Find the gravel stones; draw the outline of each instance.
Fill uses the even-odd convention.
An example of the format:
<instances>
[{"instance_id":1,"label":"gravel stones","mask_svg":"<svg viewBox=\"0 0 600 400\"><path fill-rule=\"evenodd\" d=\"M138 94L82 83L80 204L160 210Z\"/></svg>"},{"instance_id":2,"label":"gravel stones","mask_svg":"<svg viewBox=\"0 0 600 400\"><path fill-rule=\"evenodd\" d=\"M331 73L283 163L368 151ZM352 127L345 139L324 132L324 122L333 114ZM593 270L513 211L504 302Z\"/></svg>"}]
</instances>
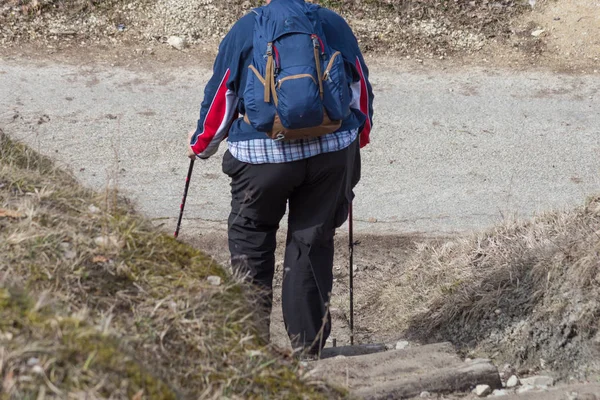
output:
<instances>
[{"instance_id":1,"label":"gravel stones","mask_svg":"<svg viewBox=\"0 0 600 400\"><path fill-rule=\"evenodd\" d=\"M34 13L15 2L0 3L0 43L16 43L20 41L44 41L71 40L78 44L83 39L101 43L109 41L142 40L165 42L172 36L180 37L191 45L197 44L207 48L214 48L229 30L233 23L253 8L265 4L259 0L106 0L101 7L85 0L74 0L68 10L62 3L49 0L40 0ZM408 8L383 0L374 1L360 0L343 0L334 3L334 10L340 13L351 25L364 51L377 50L381 53L412 54L419 58L444 56L452 52L474 52L482 48L490 37L497 37L500 32L508 32L505 28L512 15L518 13L520 9L516 2L509 1L490 8L474 2L451 3L448 10L442 10L427 0L413 0ZM80 11L74 14L73 8Z\"/></svg>"}]
</instances>

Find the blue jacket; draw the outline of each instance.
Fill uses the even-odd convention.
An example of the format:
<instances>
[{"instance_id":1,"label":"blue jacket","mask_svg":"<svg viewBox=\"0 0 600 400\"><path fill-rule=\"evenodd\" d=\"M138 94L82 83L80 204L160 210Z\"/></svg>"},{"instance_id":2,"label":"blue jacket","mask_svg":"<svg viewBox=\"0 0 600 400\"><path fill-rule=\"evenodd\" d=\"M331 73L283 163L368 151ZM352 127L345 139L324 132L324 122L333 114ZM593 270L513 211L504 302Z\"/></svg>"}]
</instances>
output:
<instances>
[{"instance_id":1,"label":"blue jacket","mask_svg":"<svg viewBox=\"0 0 600 400\"><path fill-rule=\"evenodd\" d=\"M272 140L263 132L258 132L242 119L245 112L243 95L248 70L252 57L253 35L255 20L255 13L249 13L236 22L221 43L213 68L213 74L206 86L197 127L190 144L195 154L202 158L208 158L216 152L222 140L226 138L230 141L257 139ZM318 15L321 21L326 39L330 47L341 52L351 74L350 78L352 92L351 113L342 123L340 131L360 128L360 147L369 143L373 117L373 91L368 79L368 70L354 34L344 19L333 11L306 2L306 6L318 8ZM304 0L272 0L271 4L283 1L305 3Z\"/></svg>"}]
</instances>

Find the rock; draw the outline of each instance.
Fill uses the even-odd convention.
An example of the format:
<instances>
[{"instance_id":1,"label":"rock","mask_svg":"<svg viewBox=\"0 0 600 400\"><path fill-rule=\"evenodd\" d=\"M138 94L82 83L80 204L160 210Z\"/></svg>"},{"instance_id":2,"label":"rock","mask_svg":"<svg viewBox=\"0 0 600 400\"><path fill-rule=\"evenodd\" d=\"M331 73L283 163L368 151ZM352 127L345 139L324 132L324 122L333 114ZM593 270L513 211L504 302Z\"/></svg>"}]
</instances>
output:
<instances>
[{"instance_id":1,"label":"rock","mask_svg":"<svg viewBox=\"0 0 600 400\"><path fill-rule=\"evenodd\" d=\"M77 257L77 253L76 252L71 250L66 250L68 251L64 252L64 258L68 260L71 260Z\"/></svg>"},{"instance_id":2,"label":"rock","mask_svg":"<svg viewBox=\"0 0 600 400\"><path fill-rule=\"evenodd\" d=\"M100 236L95 238L94 241L97 246L106 248L110 247L114 247L118 248L122 247L122 242L119 241L117 236L113 235L109 235L111 236Z\"/></svg>"},{"instance_id":3,"label":"rock","mask_svg":"<svg viewBox=\"0 0 600 400\"><path fill-rule=\"evenodd\" d=\"M533 376L528 378L524 378L520 380L521 384L525 386L525 385L529 385L538 388L546 388L554 385L554 378L553 378L549 376L545 376L539 375L541 376Z\"/></svg>"},{"instance_id":4,"label":"rock","mask_svg":"<svg viewBox=\"0 0 600 400\"><path fill-rule=\"evenodd\" d=\"M517 394L511 394L505 399L516 400L598 400L598 393L600 393L600 384L582 383L580 384L574 384L558 385L554 387L543 390L529 389L528 393L525 393L517 391Z\"/></svg>"},{"instance_id":5,"label":"rock","mask_svg":"<svg viewBox=\"0 0 600 400\"><path fill-rule=\"evenodd\" d=\"M250 357L256 357L261 356L264 354L259 350L249 350L245 353Z\"/></svg>"},{"instance_id":6,"label":"rock","mask_svg":"<svg viewBox=\"0 0 600 400\"><path fill-rule=\"evenodd\" d=\"M32 357L27 360L27 365L30 366L38 365L39 363L39 359L35 357Z\"/></svg>"},{"instance_id":7,"label":"rock","mask_svg":"<svg viewBox=\"0 0 600 400\"><path fill-rule=\"evenodd\" d=\"M505 396L509 394L508 393L505 389L496 389L492 392L492 396L497 396L497 397L501 396Z\"/></svg>"},{"instance_id":8,"label":"rock","mask_svg":"<svg viewBox=\"0 0 600 400\"><path fill-rule=\"evenodd\" d=\"M509 388L513 388L519 385L519 383L520 383L518 378L516 375L512 375L507 381L506 383L506 387Z\"/></svg>"},{"instance_id":9,"label":"rock","mask_svg":"<svg viewBox=\"0 0 600 400\"><path fill-rule=\"evenodd\" d=\"M426 391L424 391L420 393L419 397L422 398L430 398L431 396L430 392Z\"/></svg>"},{"instance_id":10,"label":"rock","mask_svg":"<svg viewBox=\"0 0 600 400\"><path fill-rule=\"evenodd\" d=\"M566 394L566 399L569 400L598 400L598 396L592 393L587 393L571 392Z\"/></svg>"},{"instance_id":11,"label":"rock","mask_svg":"<svg viewBox=\"0 0 600 400\"><path fill-rule=\"evenodd\" d=\"M171 46L178 50L183 50L187 45L185 39L177 36L172 36L168 38L167 43Z\"/></svg>"},{"instance_id":12,"label":"rock","mask_svg":"<svg viewBox=\"0 0 600 400\"><path fill-rule=\"evenodd\" d=\"M488 385L477 385L474 390L473 393L474 393L479 397L485 397L493 392L490 386Z\"/></svg>"},{"instance_id":13,"label":"rock","mask_svg":"<svg viewBox=\"0 0 600 400\"><path fill-rule=\"evenodd\" d=\"M535 389L535 386L527 384L524 384L524 385L517 389L516 393L519 394L520 394L531 391Z\"/></svg>"},{"instance_id":14,"label":"rock","mask_svg":"<svg viewBox=\"0 0 600 400\"><path fill-rule=\"evenodd\" d=\"M221 285L221 278L217 276L208 276L207 279L208 283L214 286L218 286Z\"/></svg>"},{"instance_id":15,"label":"rock","mask_svg":"<svg viewBox=\"0 0 600 400\"><path fill-rule=\"evenodd\" d=\"M486 358L477 358L473 359L469 359L464 361L467 362L468 362L472 364L483 363L491 363L491 360Z\"/></svg>"},{"instance_id":16,"label":"rock","mask_svg":"<svg viewBox=\"0 0 600 400\"><path fill-rule=\"evenodd\" d=\"M407 348L409 346L409 342L407 341L398 341L395 346L396 351L397 350L401 350Z\"/></svg>"},{"instance_id":17,"label":"rock","mask_svg":"<svg viewBox=\"0 0 600 400\"><path fill-rule=\"evenodd\" d=\"M336 357L340 355L347 357L350 357L377 353L386 351L387 347L383 344L363 344L361 345L346 346L330 347L326 347L322 350L321 355L321 359Z\"/></svg>"},{"instance_id":18,"label":"rock","mask_svg":"<svg viewBox=\"0 0 600 400\"><path fill-rule=\"evenodd\" d=\"M501 383L497 368L493 364L479 363L466 363L458 356L450 342L418 346L411 346L402 350L393 350L341 359L333 358L318 360L312 373L331 383L345 385L356 398L373 399L418 397L424 390L431 393L452 392L463 392L469 390L475 383L486 384L491 388L501 388Z\"/></svg>"},{"instance_id":19,"label":"rock","mask_svg":"<svg viewBox=\"0 0 600 400\"><path fill-rule=\"evenodd\" d=\"M539 29L534 31L533 32L532 30L531 35L535 37L539 37L541 34L545 32L545 29Z\"/></svg>"},{"instance_id":20,"label":"rock","mask_svg":"<svg viewBox=\"0 0 600 400\"><path fill-rule=\"evenodd\" d=\"M592 393L582 393L577 396L577 400L598 400L598 396Z\"/></svg>"},{"instance_id":21,"label":"rock","mask_svg":"<svg viewBox=\"0 0 600 400\"><path fill-rule=\"evenodd\" d=\"M39 375L43 375L44 374L44 370L42 366L38 365L34 365L32 368L32 372L35 374Z\"/></svg>"}]
</instances>

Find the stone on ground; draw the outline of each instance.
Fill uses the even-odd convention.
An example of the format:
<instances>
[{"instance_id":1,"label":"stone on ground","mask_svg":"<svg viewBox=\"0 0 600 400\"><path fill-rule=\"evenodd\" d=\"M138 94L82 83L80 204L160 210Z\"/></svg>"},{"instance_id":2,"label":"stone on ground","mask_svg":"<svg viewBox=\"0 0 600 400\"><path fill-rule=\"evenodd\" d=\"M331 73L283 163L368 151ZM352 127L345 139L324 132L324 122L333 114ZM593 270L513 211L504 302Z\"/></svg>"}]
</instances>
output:
<instances>
[{"instance_id":1,"label":"stone on ground","mask_svg":"<svg viewBox=\"0 0 600 400\"><path fill-rule=\"evenodd\" d=\"M525 393L531 391L535 389L535 386L528 384L523 384L522 382L522 386L517 389L516 393L519 394Z\"/></svg>"},{"instance_id":2,"label":"stone on ground","mask_svg":"<svg viewBox=\"0 0 600 400\"><path fill-rule=\"evenodd\" d=\"M527 378L525 378L521 379L521 384L526 385L530 385L537 388L546 388L554 385L554 378L553 378L549 376L543 376L539 375L541 376L534 376Z\"/></svg>"},{"instance_id":3,"label":"stone on ground","mask_svg":"<svg viewBox=\"0 0 600 400\"><path fill-rule=\"evenodd\" d=\"M168 38L167 43L171 46L178 50L184 50L187 45L187 43L185 39L181 37L176 36L172 36Z\"/></svg>"},{"instance_id":4,"label":"stone on ground","mask_svg":"<svg viewBox=\"0 0 600 400\"><path fill-rule=\"evenodd\" d=\"M518 378L516 375L512 375L507 381L506 383L506 387L509 388L513 388L519 385L519 383L520 383Z\"/></svg>"},{"instance_id":5,"label":"stone on ground","mask_svg":"<svg viewBox=\"0 0 600 400\"><path fill-rule=\"evenodd\" d=\"M488 385L492 389L501 388L501 382L497 368L486 360L463 361L455 352L451 343L440 343L398 350L394 350L352 357L322 359L314 362L311 373L335 384L347 386L353 395L366 399L403 398L417 397L423 392L435 393L466 392L477 385Z\"/></svg>"},{"instance_id":6,"label":"stone on ground","mask_svg":"<svg viewBox=\"0 0 600 400\"><path fill-rule=\"evenodd\" d=\"M576 384L572 385L565 385L553 387L546 389L536 389L534 388L525 393L510 395L502 398L508 400L600 400L600 384Z\"/></svg>"},{"instance_id":7,"label":"stone on ground","mask_svg":"<svg viewBox=\"0 0 600 400\"><path fill-rule=\"evenodd\" d=\"M474 393L479 397L485 397L491 393L492 393L492 390L490 386L486 384L482 384L484 385L477 385L474 390Z\"/></svg>"},{"instance_id":8,"label":"stone on ground","mask_svg":"<svg viewBox=\"0 0 600 400\"><path fill-rule=\"evenodd\" d=\"M397 350L401 350L406 348L409 347L409 342L407 341L398 341L395 346L396 351Z\"/></svg>"},{"instance_id":9,"label":"stone on ground","mask_svg":"<svg viewBox=\"0 0 600 400\"><path fill-rule=\"evenodd\" d=\"M362 345L347 346L331 347L327 347L322 350L321 355L321 359L324 359L339 356L351 357L376 353L386 351L386 347L385 344L366 344Z\"/></svg>"}]
</instances>

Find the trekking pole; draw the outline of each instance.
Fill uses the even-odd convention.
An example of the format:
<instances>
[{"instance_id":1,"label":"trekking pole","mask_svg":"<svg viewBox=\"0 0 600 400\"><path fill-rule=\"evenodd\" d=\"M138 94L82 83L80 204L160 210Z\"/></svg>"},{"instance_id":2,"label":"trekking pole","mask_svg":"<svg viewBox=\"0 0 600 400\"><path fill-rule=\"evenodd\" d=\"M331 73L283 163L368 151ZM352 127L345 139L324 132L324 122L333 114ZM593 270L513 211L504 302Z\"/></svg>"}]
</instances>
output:
<instances>
[{"instance_id":1,"label":"trekking pole","mask_svg":"<svg viewBox=\"0 0 600 400\"><path fill-rule=\"evenodd\" d=\"M350 343L352 346L354 341L353 318L353 253L354 249L353 232L353 222L352 205L352 201L349 204L349 265L350 263L349 272L349 280L350 308Z\"/></svg>"},{"instance_id":2,"label":"trekking pole","mask_svg":"<svg viewBox=\"0 0 600 400\"><path fill-rule=\"evenodd\" d=\"M174 237L177 238L178 236L181 224L184 208L187 196L190 181L193 169L195 158L192 158L189 167L185 184L185 187L182 200L180 207L180 212L175 233L174 232Z\"/></svg>"}]
</instances>

